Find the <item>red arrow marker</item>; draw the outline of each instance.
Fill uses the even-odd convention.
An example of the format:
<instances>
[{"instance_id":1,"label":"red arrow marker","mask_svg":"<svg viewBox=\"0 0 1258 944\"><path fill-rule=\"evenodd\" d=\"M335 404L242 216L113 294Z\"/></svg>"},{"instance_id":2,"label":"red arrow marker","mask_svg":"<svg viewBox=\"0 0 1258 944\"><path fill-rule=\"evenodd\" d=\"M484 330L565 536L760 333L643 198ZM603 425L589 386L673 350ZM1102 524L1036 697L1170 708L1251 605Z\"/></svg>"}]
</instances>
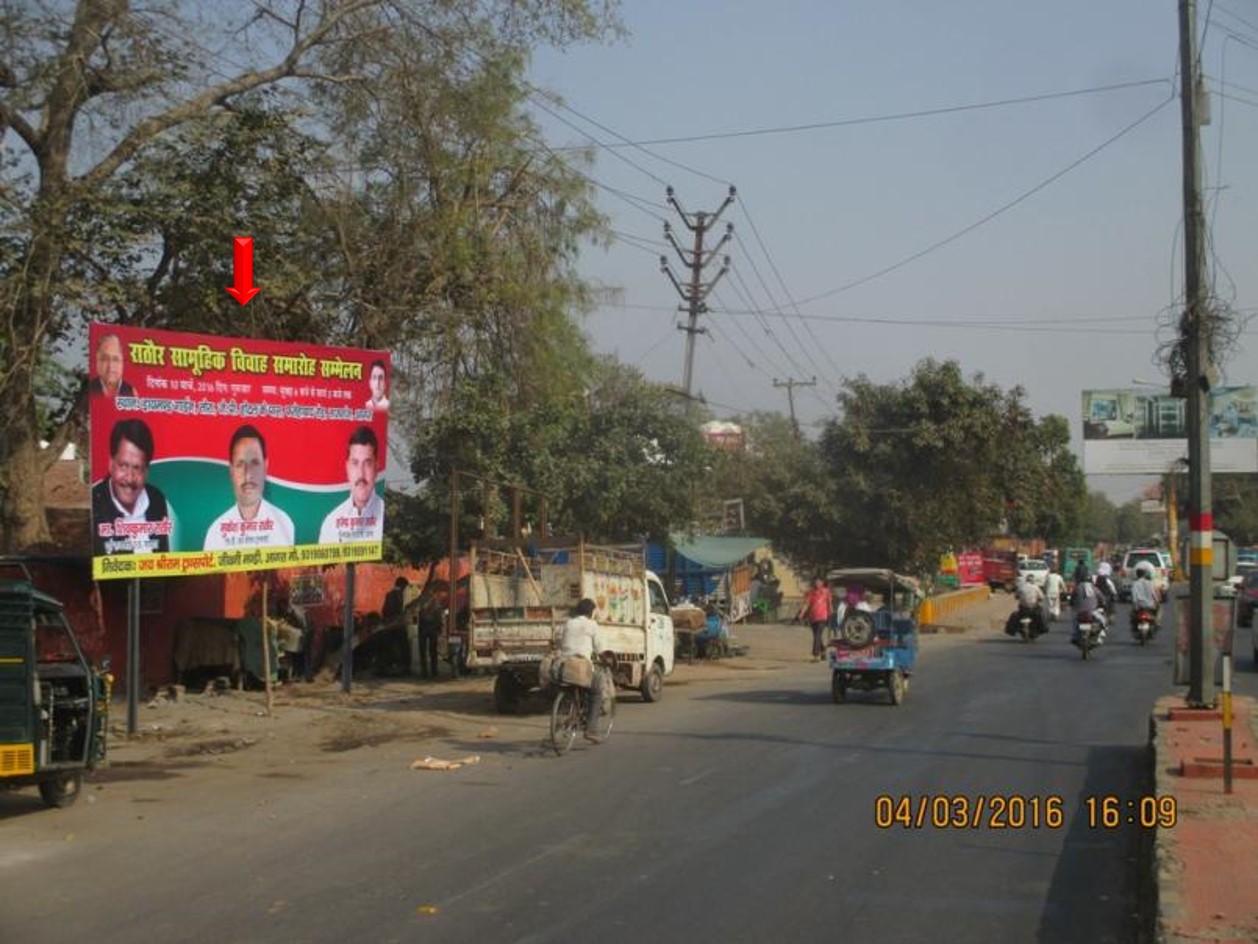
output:
<instances>
[{"instance_id":1,"label":"red arrow marker","mask_svg":"<svg viewBox=\"0 0 1258 944\"><path fill-rule=\"evenodd\" d=\"M225 289L242 305L247 304L261 289L253 284L253 237L235 237L233 241L234 257L234 285Z\"/></svg>"}]
</instances>

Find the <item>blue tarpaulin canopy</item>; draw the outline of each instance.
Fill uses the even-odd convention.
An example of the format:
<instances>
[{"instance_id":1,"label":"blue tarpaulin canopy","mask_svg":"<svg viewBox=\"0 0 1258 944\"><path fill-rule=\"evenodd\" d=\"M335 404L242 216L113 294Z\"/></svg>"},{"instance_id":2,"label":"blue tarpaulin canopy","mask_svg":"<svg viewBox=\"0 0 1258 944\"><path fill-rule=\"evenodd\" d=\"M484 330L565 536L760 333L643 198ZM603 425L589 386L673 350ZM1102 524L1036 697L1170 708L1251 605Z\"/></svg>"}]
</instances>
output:
<instances>
[{"instance_id":1,"label":"blue tarpaulin canopy","mask_svg":"<svg viewBox=\"0 0 1258 944\"><path fill-rule=\"evenodd\" d=\"M699 536L690 539L681 533L672 533L670 537L673 543L676 554L707 569L725 569L737 563L756 551L768 545L768 539L755 537Z\"/></svg>"}]
</instances>

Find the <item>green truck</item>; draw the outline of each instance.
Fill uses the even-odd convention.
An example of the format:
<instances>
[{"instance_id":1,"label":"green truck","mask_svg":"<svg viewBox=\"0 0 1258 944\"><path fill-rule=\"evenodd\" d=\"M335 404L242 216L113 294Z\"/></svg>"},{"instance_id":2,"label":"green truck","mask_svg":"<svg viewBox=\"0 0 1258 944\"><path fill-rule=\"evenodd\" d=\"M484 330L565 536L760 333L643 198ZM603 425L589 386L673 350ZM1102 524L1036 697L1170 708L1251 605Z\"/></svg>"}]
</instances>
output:
<instances>
[{"instance_id":1,"label":"green truck","mask_svg":"<svg viewBox=\"0 0 1258 944\"><path fill-rule=\"evenodd\" d=\"M107 722L112 680L107 665L96 667L86 658L61 603L24 580L0 579L0 787L16 788L36 785L47 806L62 807L72 804L81 791L85 772L105 763Z\"/></svg>"}]
</instances>

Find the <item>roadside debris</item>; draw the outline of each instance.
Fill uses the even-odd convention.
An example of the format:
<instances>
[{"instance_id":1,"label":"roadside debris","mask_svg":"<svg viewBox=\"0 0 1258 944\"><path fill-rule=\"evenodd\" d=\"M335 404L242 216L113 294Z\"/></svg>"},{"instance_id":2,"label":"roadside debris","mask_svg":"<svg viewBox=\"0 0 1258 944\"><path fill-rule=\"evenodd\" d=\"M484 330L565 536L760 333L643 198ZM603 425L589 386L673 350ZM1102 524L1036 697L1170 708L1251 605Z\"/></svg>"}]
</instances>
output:
<instances>
[{"instance_id":1,"label":"roadside debris","mask_svg":"<svg viewBox=\"0 0 1258 944\"><path fill-rule=\"evenodd\" d=\"M421 759L417 759L411 763L411 769L419 769L445 771L456 770L464 766L479 764L481 759L479 755L470 755L456 760L449 760L428 756Z\"/></svg>"}]
</instances>

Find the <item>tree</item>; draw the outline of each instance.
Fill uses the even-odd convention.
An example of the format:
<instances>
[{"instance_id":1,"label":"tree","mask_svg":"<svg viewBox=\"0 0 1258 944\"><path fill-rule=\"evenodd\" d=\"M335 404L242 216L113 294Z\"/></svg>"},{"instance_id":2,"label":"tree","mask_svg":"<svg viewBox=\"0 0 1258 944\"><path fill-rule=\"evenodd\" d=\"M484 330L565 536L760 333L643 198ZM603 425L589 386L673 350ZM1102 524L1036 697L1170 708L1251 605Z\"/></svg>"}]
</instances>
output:
<instances>
[{"instance_id":1,"label":"tree","mask_svg":"<svg viewBox=\"0 0 1258 944\"><path fill-rule=\"evenodd\" d=\"M1252 546L1258 543L1258 476L1251 474L1215 476L1213 499L1215 514L1216 528L1224 532L1239 546Z\"/></svg>"},{"instance_id":2,"label":"tree","mask_svg":"<svg viewBox=\"0 0 1258 944\"><path fill-rule=\"evenodd\" d=\"M38 378L52 357L81 347L89 317L166 327L230 328L231 333L398 346L403 365L416 336L474 337L481 353L503 338L494 328L511 324L514 338L544 344L531 328L552 324L562 306L580 298L572 279L551 280L581 234L597 224L572 176L550 161L540 173L527 161L520 110L524 55L535 42L560 44L605 36L617 28L611 6L595 0L483 0L454 5L435 0L356 0L316 4L291 0L217 5L214 36L207 35L192 4L135 9L125 0L6 5L0 15L0 126L7 147L0 192L0 429L0 547L21 549L47 537L40 482L63 443L81 435L83 393L48 410ZM268 230L275 263L263 300L242 311L226 298L227 233ZM383 102L376 124L414 132L431 147L401 173L377 134L364 135L381 159L364 166L365 150L341 145L362 96ZM406 201L382 199L390 184L424 191L441 214L374 235L374 224ZM394 93L404 77L415 89L436 75L448 79L429 100L454 87L469 94L447 97L453 107L484 106L466 117L444 111L405 112L416 100ZM439 217L464 238L418 246L414 233ZM476 252L506 244L511 265L481 267ZM458 145L436 158L451 143L492 142L465 166L457 165ZM425 305L398 290L416 268ZM382 281L367 260L383 261L392 278ZM448 358L447 390L464 364ZM367 288L378 283L392 305L386 308ZM555 290L540 308L531 308L553 283ZM520 294L521 273L538 274ZM497 322L471 317L493 308ZM462 288L475 283L478 307ZM230 57L208 51L229 42ZM40 451L41 434L53 447Z\"/></svg>"},{"instance_id":3,"label":"tree","mask_svg":"<svg viewBox=\"0 0 1258 944\"><path fill-rule=\"evenodd\" d=\"M938 363L930 359L920 362L908 379L898 384L878 385L863 376L846 381L839 399L842 418L830 422L823 431L820 446L836 480L848 523L834 551L843 563L865 563L932 572L940 555L951 546L979 543L1005 515L1005 494L993 472L1000 466L1001 433L1004 428L1003 396L996 388L965 381L956 362Z\"/></svg>"},{"instance_id":4,"label":"tree","mask_svg":"<svg viewBox=\"0 0 1258 944\"><path fill-rule=\"evenodd\" d=\"M1017 533L1029 534L1043 527L1064 531L1070 524L1072 489L1081 490L1081 477L1068 451L1065 421L1055 416L1036 422L1025 405L1020 387L1006 392L978 375L967 381L956 362L921 361L906 380L896 384L876 384L863 376L845 381L839 400L841 416L826 425L820 449L834 480L845 523L831 550L838 562L876 564L933 573L940 555L950 548L979 544L1003 523Z\"/></svg>"},{"instance_id":5,"label":"tree","mask_svg":"<svg viewBox=\"0 0 1258 944\"><path fill-rule=\"evenodd\" d=\"M460 478L460 535L479 534L486 518L500 530L507 519L505 486L520 486L547 498L550 530L559 533L579 533L611 543L666 539L668 532L691 522L708 455L688 406L660 385L646 383L636 371L609 360L587 357L582 368L542 391L522 389L500 372L462 380L455 390L452 406L423 427L416 441L412 471L427 487L404 504L406 543L397 549L412 560L447 554L450 480L456 469L471 474ZM527 503L531 525L537 525L537 503L532 497Z\"/></svg>"},{"instance_id":6,"label":"tree","mask_svg":"<svg viewBox=\"0 0 1258 944\"><path fill-rule=\"evenodd\" d=\"M1082 535L1086 544L1094 544L1113 541L1118 531L1117 509L1113 502L1102 492L1094 491L1089 493L1082 523Z\"/></svg>"},{"instance_id":7,"label":"tree","mask_svg":"<svg viewBox=\"0 0 1258 944\"><path fill-rule=\"evenodd\" d=\"M775 548L803 572L821 570L834 565L833 550L842 531L843 511L833 479L816 443L799 437L791 420L779 413L757 413L735 419L748 435L745 451L713 451L710 495L723 499L742 498L748 531L771 541Z\"/></svg>"}]
</instances>

